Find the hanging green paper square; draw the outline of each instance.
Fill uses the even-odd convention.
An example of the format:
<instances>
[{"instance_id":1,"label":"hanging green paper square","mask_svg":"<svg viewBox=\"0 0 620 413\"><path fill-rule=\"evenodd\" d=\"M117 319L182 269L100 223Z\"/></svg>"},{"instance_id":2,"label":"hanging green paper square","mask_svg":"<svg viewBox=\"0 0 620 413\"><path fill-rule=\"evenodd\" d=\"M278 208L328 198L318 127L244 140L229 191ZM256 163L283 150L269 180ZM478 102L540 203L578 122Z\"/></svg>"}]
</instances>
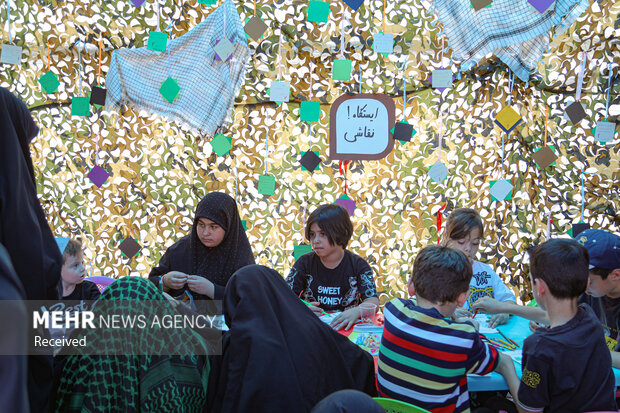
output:
<instances>
[{"instance_id":1,"label":"hanging green paper square","mask_svg":"<svg viewBox=\"0 0 620 413\"><path fill-rule=\"evenodd\" d=\"M147 45L147 49L152 51L165 52L167 44L168 38L168 34L163 32L154 31L150 31Z\"/></svg>"},{"instance_id":2,"label":"hanging green paper square","mask_svg":"<svg viewBox=\"0 0 620 413\"><path fill-rule=\"evenodd\" d=\"M312 252L312 248L311 245L305 244L301 244L299 245L295 245L294 247L294 251L293 256L294 254L294 260L297 261L301 256L306 254Z\"/></svg>"},{"instance_id":3,"label":"hanging green paper square","mask_svg":"<svg viewBox=\"0 0 620 413\"><path fill-rule=\"evenodd\" d=\"M89 97L73 97L71 103L72 116L90 116L90 108Z\"/></svg>"},{"instance_id":4,"label":"hanging green paper square","mask_svg":"<svg viewBox=\"0 0 620 413\"><path fill-rule=\"evenodd\" d=\"M327 23L330 12L330 6L328 2L310 0L308 5L307 14L307 20L319 23Z\"/></svg>"},{"instance_id":5,"label":"hanging green paper square","mask_svg":"<svg viewBox=\"0 0 620 413\"><path fill-rule=\"evenodd\" d=\"M221 134L216 134L212 141L210 142L214 152L219 156L222 156L228 154L232 148L231 141L232 143L232 138Z\"/></svg>"},{"instance_id":6,"label":"hanging green paper square","mask_svg":"<svg viewBox=\"0 0 620 413\"><path fill-rule=\"evenodd\" d=\"M258 190L259 194L268 195L274 195L275 191L275 176L263 175L259 177L258 186Z\"/></svg>"},{"instance_id":7,"label":"hanging green paper square","mask_svg":"<svg viewBox=\"0 0 620 413\"><path fill-rule=\"evenodd\" d=\"M166 81L162 82L162 85L160 89L160 92L164 98L166 100L171 104L177 96L180 90L176 79L169 77Z\"/></svg>"},{"instance_id":8,"label":"hanging green paper square","mask_svg":"<svg viewBox=\"0 0 620 413\"><path fill-rule=\"evenodd\" d=\"M319 121L321 111L320 102L316 101L302 101L300 107L300 120L310 122L314 122Z\"/></svg>"},{"instance_id":9,"label":"hanging green paper square","mask_svg":"<svg viewBox=\"0 0 620 413\"><path fill-rule=\"evenodd\" d=\"M336 59L333 64L333 75L332 73L333 80L346 81L350 81L351 79L352 61L347 59Z\"/></svg>"},{"instance_id":10,"label":"hanging green paper square","mask_svg":"<svg viewBox=\"0 0 620 413\"><path fill-rule=\"evenodd\" d=\"M50 71L47 72L39 78L39 82L42 88L42 91L49 94L56 93L60 84L57 75Z\"/></svg>"},{"instance_id":11,"label":"hanging green paper square","mask_svg":"<svg viewBox=\"0 0 620 413\"><path fill-rule=\"evenodd\" d=\"M212 6L216 4L216 0L198 0L198 3L203 4L207 6Z\"/></svg>"}]
</instances>

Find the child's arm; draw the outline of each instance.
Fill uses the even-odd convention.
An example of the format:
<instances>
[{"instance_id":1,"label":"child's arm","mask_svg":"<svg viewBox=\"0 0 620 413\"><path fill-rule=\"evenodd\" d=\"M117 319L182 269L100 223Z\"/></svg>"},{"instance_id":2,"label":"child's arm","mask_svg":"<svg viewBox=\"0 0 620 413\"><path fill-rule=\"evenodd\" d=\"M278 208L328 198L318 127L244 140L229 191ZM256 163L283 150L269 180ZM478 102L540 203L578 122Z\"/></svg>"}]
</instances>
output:
<instances>
[{"instance_id":1,"label":"child's arm","mask_svg":"<svg viewBox=\"0 0 620 413\"><path fill-rule=\"evenodd\" d=\"M531 411L524 409L518 402L518 390L520 385L520 381L517 375L512 358L509 355L500 353L500 360L496 369L497 372L503 376L507 383L511 394L518 412L521 413L531 413Z\"/></svg>"},{"instance_id":2,"label":"child's arm","mask_svg":"<svg viewBox=\"0 0 620 413\"><path fill-rule=\"evenodd\" d=\"M482 297L473 304L472 305L472 309L478 309L486 313L492 314L505 313L513 314L521 317L547 325L549 324L549 320L546 311L545 311L538 307L522 306L510 301L503 302L487 297Z\"/></svg>"}]
</instances>

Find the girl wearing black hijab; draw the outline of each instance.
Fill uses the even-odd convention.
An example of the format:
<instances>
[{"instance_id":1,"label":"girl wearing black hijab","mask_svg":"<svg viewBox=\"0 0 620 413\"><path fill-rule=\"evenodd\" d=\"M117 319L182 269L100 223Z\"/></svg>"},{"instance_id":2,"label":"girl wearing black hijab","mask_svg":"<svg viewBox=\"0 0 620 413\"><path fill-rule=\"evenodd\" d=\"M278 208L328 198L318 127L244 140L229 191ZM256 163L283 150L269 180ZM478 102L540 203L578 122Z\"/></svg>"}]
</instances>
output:
<instances>
[{"instance_id":1,"label":"girl wearing black hijab","mask_svg":"<svg viewBox=\"0 0 620 413\"><path fill-rule=\"evenodd\" d=\"M152 269L149 278L163 291L173 296L178 296L188 290L194 299L198 312L207 312L207 299L222 300L224 295L224 287L234 272L243 267L255 263L248 239L240 219L235 200L225 193L213 192L204 196L197 207L191 232L167 249L157 266Z\"/></svg>"}]
</instances>

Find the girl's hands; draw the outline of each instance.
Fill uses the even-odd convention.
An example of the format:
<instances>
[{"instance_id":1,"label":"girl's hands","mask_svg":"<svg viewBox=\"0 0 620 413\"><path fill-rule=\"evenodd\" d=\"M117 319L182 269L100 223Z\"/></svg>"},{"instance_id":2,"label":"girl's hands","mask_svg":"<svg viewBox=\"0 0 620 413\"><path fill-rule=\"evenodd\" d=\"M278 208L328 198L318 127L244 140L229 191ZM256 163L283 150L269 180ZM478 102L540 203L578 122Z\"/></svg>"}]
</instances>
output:
<instances>
[{"instance_id":1,"label":"girl's hands","mask_svg":"<svg viewBox=\"0 0 620 413\"><path fill-rule=\"evenodd\" d=\"M360 317L360 310L357 306L353 308L350 308L341 313L337 315L331 323L330 326L336 330L344 329L346 330L350 329L353 325Z\"/></svg>"}]
</instances>

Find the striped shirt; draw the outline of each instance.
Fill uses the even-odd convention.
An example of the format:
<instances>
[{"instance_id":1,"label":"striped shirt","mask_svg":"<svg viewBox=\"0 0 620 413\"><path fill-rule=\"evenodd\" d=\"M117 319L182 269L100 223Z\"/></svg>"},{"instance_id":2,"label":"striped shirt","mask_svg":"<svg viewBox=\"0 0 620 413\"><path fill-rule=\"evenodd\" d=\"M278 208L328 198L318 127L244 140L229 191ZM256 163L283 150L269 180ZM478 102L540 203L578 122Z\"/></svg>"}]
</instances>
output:
<instances>
[{"instance_id":1,"label":"striped shirt","mask_svg":"<svg viewBox=\"0 0 620 413\"><path fill-rule=\"evenodd\" d=\"M454 322L446 319L435 308L427 309L416 306L413 301L397 298L386 304L384 311L385 324L379 354L377 381L377 387L382 396L404 401L437 413L452 412L470 412L470 407L466 373L486 374L494 370L499 361L498 351L483 342L471 324Z\"/></svg>"}]
</instances>

